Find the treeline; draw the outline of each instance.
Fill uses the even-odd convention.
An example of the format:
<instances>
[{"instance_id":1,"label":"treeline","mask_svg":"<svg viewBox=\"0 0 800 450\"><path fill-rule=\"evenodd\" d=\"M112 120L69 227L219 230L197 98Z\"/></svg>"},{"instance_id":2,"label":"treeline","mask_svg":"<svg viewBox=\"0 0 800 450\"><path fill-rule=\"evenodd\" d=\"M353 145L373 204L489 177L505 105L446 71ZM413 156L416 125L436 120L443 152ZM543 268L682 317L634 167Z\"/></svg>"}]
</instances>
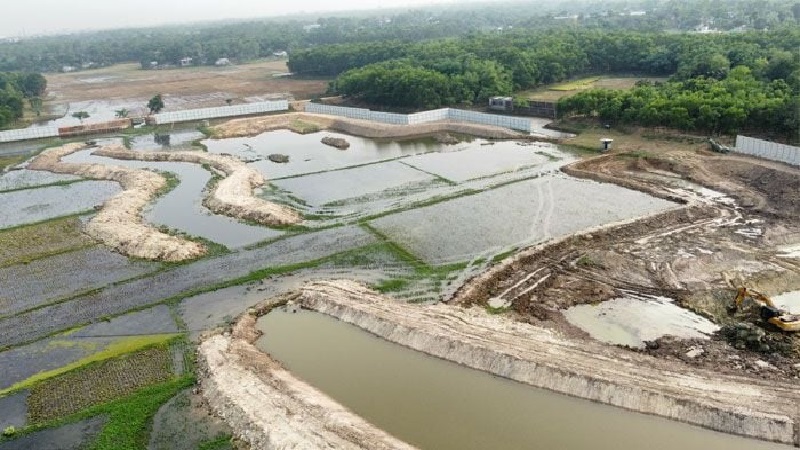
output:
<instances>
[{"instance_id":1,"label":"treeline","mask_svg":"<svg viewBox=\"0 0 800 450\"><path fill-rule=\"evenodd\" d=\"M743 130L752 130L786 136L795 135L800 128L798 113L800 106L796 87L792 87L783 79L768 80L757 78L747 66L736 66L721 80L701 76L682 81L655 83L641 82L634 89L627 91L596 89L582 92L559 101L557 110L561 116L581 115L597 117L607 122L637 124L645 126L660 126L711 133L734 133Z\"/></svg>"},{"instance_id":2,"label":"treeline","mask_svg":"<svg viewBox=\"0 0 800 450\"><path fill-rule=\"evenodd\" d=\"M155 62L159 65L178 65L182 59L189 57L193 65L213 64L220 58L228 58L235 62L245 62L281 51L293 52L333 44L363 44L393 41L408 43L474 34L506 33L510 30L545 30L586 29L653 31L690 30L704 26L725 30L743 27L749 30L792 28L800 24L800 2L793 0L732 0L708 1L680 0L566 1L520 0L516 1L452 5L434 5L414 10L402 9L349 13L345 16L319 18L310 16L219 24L170 26L156 28L101 31L60 36L30 38L0 43L0 71L57 72L68 66L81 70L125 62L141 62L144 68ZM341 71L306 66L301 70L308 74L337 73Z\"/></svg>"},{"instance_id":3,"label":"treeline","mask_svg":"<svg viewBox=\"0 0 800 450\"><path fill-rule=\"evenodd\" d=\"M326 46L293 53L289 61L290 68L299 73L314 73L332 76L341 73L331 86L332 92L383 105L422 108L483 102L490 96L505 95L586 74L632 74L663 77L674 76L677 81L700 77L724 79L734 67L747 66L753 77L766 83L779 79L797 87L799 61L792 50L800 46L800 29L770 32L712 35L586 30L535 31L517 30L501 34L473 34L461 39L446 39L415 43L396 42ZM566 103L565 113L573 111Z\"/></svg>"},{"instance_id":4,"label":"treeline","mask_svg":"<svg viewBox=\"0 0 800 450\"><path fill-rule=\"evenodd\" d=\"M41 74L35 73L10 73L0 72L0 128L6 127L23 117L24 109L26 99L30 102L32 107L37 108L41 106L41 97L45 92L47 85L46 79Z\"/></svg>"}]
</instances>

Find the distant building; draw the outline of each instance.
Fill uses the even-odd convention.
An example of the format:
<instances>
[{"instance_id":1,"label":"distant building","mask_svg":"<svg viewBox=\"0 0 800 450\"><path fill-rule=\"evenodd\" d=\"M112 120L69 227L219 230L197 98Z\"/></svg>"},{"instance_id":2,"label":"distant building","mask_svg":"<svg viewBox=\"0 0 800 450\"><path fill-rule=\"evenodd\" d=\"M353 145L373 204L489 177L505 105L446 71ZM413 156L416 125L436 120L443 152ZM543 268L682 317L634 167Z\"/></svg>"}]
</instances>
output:
<instances>
[{"instance_id":1,"label":"distant building","mask_svg":"<svg viewBox=\"0 0 800 450\"><path fill-rule=\"evenodd\" d=\"M77 67L69 65L65 65L63 66L62 67L62 72L66 73L71 72L73 72L77 70Z\"/></svg>"},{"instance_id":2,"label":"distant building","mask_svg":"<svg viewBox=\"0 0 800 450\"><path fill-rule=\"evenodd\" d=\"M633 17L637 17L646 16L646 11L632 11L628 14Z\"/></svg>"},{"instance_id":3,"label":"distant building","mask_svg":"<svg viewBox=\"0 0 800 450\"><path fill-rule=\"evenodd\" d=\"M289 54L285 51L280 51L276 52L273 52L273 56L278 57L287 57L288 55Z\"/></svg>"},{"instance_id":4,"label":"distant building","mask_svg":"<svg viewBox=\"0 0 800 450\"><path fill-rule=\"evenodd\" d=\"M494 110L503 111L513 111L513 97L491 97L489 100L489 108Z\"/></svg>"},{"instance_id":5,"label":"distant building","mask_svg":"<svg viewBox=\"0 0 800 450\"><path fill-rule=\"evenodd\" d=\"M232 64L228 57L224 57L222 58L218 58L216 62L215 63L216 66L227 66Z\"/></svg>"},{"instance_id":6,"label":"distant building","mask_svg":"<svg viewBox=\"0 0 800 450\"><path fill-rule=\"evenodd\" d=\"M319 24L312 24L303 26L304 32L310 32L313 30L320 28L322 26Z\"/></svg>"},{"instance_id":7,"label":"distant building","mask_svg":"<svg viewBox=\"0 0 800 450\"><path fill-rule=\"evenodd\" d=\"M183 58L180 61L180 66L183 67L189 66L192 64L193 60L193 58L188 56Z\"/></svg>"}]
</instances>

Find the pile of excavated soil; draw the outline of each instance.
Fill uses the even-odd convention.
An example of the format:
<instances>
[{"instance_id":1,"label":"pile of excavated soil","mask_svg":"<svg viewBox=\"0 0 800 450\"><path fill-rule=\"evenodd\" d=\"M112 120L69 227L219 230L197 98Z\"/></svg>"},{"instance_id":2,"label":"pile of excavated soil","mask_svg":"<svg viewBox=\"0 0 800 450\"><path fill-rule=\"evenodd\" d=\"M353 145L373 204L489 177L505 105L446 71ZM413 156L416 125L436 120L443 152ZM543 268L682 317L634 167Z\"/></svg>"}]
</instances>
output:
<instances>
[{"instance_id":1,"label":"pile of excavated soil","mask_svg":"<svg viewBox=\"0 0 800 450\"><path fill-rule=\"evenodd\" d=\"M262 133L279 129L292 129L292 122L298 120L321 128L343 132L348 134L370 138L405 138L446 133L464 134L487 138L508 139L527 138L526 134L500 127L447 121L415 125L394 125L355 119L306 113L291 113L279 115L231 120L212 129L213 137L219 139L237 137L254 136Z\"/></svg>"},{"instance_id":2,"label":"pile of excavated soil","mask_svg":"<svg viewBox=\"0 0 800 450\"><path fill-rule=\"evenodd\" d=\"M31 162L29 169L71 174L98 180L110 180L119 182L123 189L121 193L108 200L97 214L85 226L86 233L123 254L144 259L168 261L180 261L197 258L206 252L206 248L201 244L163 233L152 227L143 223L141 214L144 208L166 185L166 180L159 174L144 170L137 170L116 166L64 163L60 161L62 157L85 148L84 144L70 144L46 150Z\"/></svg>"},{"instance_id":3,"label":"pile of excavated soil","mask_svg":"<svg viewBox=\"0 0 800 450\"><path fill-rule=\"evenodd\" d=\"M265 181L260 172L251 168L238 159L230 156L190 151L166 152L134 152L121 147L106 147L95 152L97 155L127 160L182 162L198 164L206 164L225 174L225 178L219 181L205 200L205 205L215 213L246 220L254 221L261 224L275 226L297 224L302 220L300 214L288 207L263 200L253 195L253 189L264 185Z\"/></svg>"}]
</instances>

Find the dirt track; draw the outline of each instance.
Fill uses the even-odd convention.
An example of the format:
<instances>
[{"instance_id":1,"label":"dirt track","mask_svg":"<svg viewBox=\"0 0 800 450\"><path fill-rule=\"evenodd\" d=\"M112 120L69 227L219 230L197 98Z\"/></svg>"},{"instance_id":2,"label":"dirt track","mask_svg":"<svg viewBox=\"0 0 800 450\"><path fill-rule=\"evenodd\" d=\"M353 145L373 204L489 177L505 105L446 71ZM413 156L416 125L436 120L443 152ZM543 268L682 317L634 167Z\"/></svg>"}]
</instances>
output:
<instances>
[{"instance_id":1,"label":"dirt track","mask_svg":"<svg viewBox=\"0 0 800 450\"><path fill-rule=\"evenodd\" d=\"M272 74L289 72L285 61L268 61L235 66L219 67L207 66L165 70L141 70L139 64L122 64L95 70L47 75L48 85L52 102L69 102L90 101L98 99L142 99L144 103L156 93L164 94L170 108L183 109L225 105L228 98L236 100L245 98L279 94L299 99L306 99L325 92L328 80L299 80L272 77Z\"/></svg>"}]
</instances>

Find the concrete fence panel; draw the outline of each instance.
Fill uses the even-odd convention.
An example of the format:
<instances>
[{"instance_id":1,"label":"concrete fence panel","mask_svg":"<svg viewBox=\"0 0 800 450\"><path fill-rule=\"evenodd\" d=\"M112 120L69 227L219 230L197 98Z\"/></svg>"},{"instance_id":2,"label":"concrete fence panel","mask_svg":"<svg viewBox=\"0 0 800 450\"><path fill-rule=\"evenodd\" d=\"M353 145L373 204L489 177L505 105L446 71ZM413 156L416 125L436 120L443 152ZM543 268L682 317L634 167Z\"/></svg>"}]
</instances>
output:
<instances>
[{"instance_id":1,"label":"concrete fence panel","mask_svg":"<svg viewBox=\"0 0 800 450\"><path fill-rule=\"evenodd\" d=\"M478 112L446 108L421 112L409 115L404 115L392 113L373 111L366 109L332 106L313 103L308 103L305 108L305 112L338 116L398 125L416 125L438 121L449 120L495 126L528 132L531 132L531 120L523 117L514 117L482 113Z\"/></svg>"},{"instance_id":2,"label":"concrete fence panel","mask_svg":"<svg viewBox=\"0 0 800 450\"><path fill-rule=\"evenodd\" d=\"M288 101L283 100L279 101L259 102L239 105L206 108L178 111L161 113L153 116L156 124L165 124L218 118L243 116L262 113L280 111L287 111L289 108Z\"/></svg>"},{"instance_id":3,"label":"concrete fence panel","mask_svg":"<svg viewBox=\"0 0 800 450\"><path fill-rule=\"evenodd\" d=\"M800 147L791 146L767 141L744 136L737 136L735 149L732 149L736 152L764 158L769 160L781 162L796 166L800 166Z\"/></svg>"},{"instance_id":4,"label":"concrete fence panel","mask_svg":"<svg viewBox=\"0 0 800 450\"><path fill-rule=\"evenodd\" d=\"M0 132L0 143L12 142L28 140L55 137L59 136L58 127L31 127L33 128L18 129L14 129Z\"/></svg>"}]
</instances>

